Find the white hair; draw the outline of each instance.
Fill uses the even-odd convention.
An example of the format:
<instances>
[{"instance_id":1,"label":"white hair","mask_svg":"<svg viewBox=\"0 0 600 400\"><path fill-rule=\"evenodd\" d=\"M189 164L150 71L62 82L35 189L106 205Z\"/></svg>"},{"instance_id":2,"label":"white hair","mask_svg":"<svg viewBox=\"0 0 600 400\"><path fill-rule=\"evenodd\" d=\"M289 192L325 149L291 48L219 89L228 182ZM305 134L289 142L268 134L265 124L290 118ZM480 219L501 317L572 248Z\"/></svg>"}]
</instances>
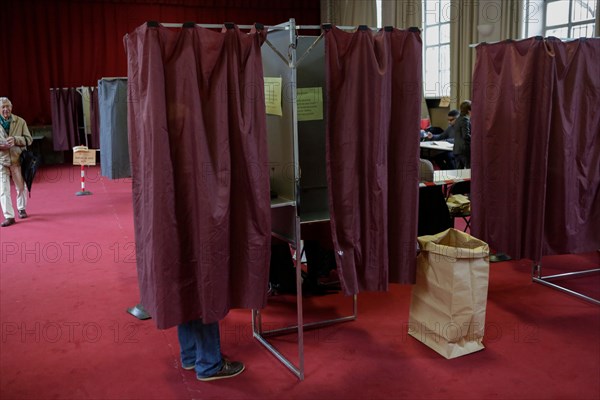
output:
<instances>
[{"instance_id":1,"label":"white hair","mask_svg":"<svg viewBox=\"0 0 600 400\"><path fill-rule=\"evenodd\" d=\"M6 97L0 97L0 104L8 103L12 108L12 104L10 100Z\"/></svg>"}]
</instances>

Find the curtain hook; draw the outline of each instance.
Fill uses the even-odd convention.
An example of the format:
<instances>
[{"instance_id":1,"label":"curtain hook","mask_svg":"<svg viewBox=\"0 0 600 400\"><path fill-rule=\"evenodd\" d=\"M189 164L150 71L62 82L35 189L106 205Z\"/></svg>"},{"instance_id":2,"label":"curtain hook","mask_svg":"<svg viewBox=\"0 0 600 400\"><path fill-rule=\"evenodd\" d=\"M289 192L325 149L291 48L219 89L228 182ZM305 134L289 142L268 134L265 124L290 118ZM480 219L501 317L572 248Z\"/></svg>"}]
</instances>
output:
<instances>
[{"instance_id":1,"label":"curtain hook","mask_svg":"<svg viewBox=\"0 0 600 400\"><path fill-rule=\"evenodd\" d=\"M555 39L554 37L544 38L544 45L546 52L549 56L554 57L555 55L555 53L554 48L552 44L552 40Z\"/></svg>"}]
</instances>

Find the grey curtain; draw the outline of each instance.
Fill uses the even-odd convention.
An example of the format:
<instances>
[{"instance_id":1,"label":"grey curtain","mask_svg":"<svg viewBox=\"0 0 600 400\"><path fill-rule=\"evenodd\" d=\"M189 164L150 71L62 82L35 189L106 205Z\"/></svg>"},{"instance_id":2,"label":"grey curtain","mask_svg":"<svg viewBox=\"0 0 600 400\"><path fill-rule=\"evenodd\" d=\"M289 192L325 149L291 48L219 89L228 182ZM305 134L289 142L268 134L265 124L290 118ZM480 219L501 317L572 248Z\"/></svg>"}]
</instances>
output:
<instances>
[{"instance_id":1,"label":"grey curtain","mask_svg":"<svg viewBox=\"0 0 600 400\"><path fill-rule=\"evenodd\" d=\"M458 108L459 104L465 100L471 99L472 87L472 73L475 60L475 55L473 49L468 46L478 41L478 34L477 27L479 19L479 2L467 0L456 0L450 9L451 13L450 51L451 73L451 108Z\"/></svg>"},{"instance_id":2,"label":"grey curtain","mask_svg":"<svg viewBox=\"0 0 600 400\"><path fill-rule=\"evenodd\" d=\"M595 35L596 37L600 37L600 0L597 0L596 3L596 8L595 27Z\"/></svg>"},{"instance_id":3,"label":"grey curtain","mask_svg":"<svg viewBox=\"0 0 600 400\"><path fill-rule=\"evenodd\" d=\"M127 124L127 79L119 79L112 78L98 80L98 97L100 132L100 149L101 171L102 175L111 179L117 179L131 177Z\"/></svg>"},{"instance_id":4,"label":"grey curtain","mask_svg":"<svg viewBox=\"0 0 600 400\"><path fill-rule=\"evenodd\" d=\"M523 0L512 0L508 1L498 1L498 8L500 11L501 22L500 29L500 40L509 39L517 40L522 38L524 10L524 4Z\"/></svg>"},{"instance_id":5,"label":"grey curtain","mask_svg":"<svg viewBox=\"0 0 600 400\"><path fill-rule=\"evenodd\" d=\"M422 29L422 0L405 0L401 1L382 1L382 26L393 26L400 29L407 29L411 27L417 27Z\"/></svg>"},{"instance_id":6,"label":"grey curtain","mask_svg":"<svg viewBox=\"0 0 600 400\"><path fill-rule=\"evenodd\" d=\"M365 25L373 27L377 25L377 19L376 0L321 0L321 19L322 23L330 23L342 26L352 26Z\"/></svg>"}]
</instances>

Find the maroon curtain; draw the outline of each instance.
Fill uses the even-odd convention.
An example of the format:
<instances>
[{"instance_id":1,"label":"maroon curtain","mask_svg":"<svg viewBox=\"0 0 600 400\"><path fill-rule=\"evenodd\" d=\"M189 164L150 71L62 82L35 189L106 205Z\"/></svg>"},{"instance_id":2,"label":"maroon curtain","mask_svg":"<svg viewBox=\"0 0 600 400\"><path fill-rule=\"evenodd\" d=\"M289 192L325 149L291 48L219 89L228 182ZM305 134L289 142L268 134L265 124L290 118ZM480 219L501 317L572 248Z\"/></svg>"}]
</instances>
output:
<instances>
[{"instance_id":1,"label":"maroon curtain","mask_svg":"<svg viewBox=\"0 0 600 400\"><path fill-rule=\"evenodd\" d=\"M419 132L421 96L421 39L418 31L382 30L376 33L361 28L354 33L349 33L334 27L325 31L327 75L327 167L332 235L338 268L345 293L354 294L362 290L386 290L389 282L414 283L415 276L418 199Z\"/></svg>"},{"instance_id":2,"label":"maroon curtain","mask_svg":"<svg viewBox=\"0 0 600 400\"><path fill-rule=\"evenodd\" d=\"M53 147L55 151L65 151L70 150L75 146L81 144L79 131L80 119L83 127L82 114L82 98L75 88L58 88L50 90L50 98L52 114L52 131Z\"/></svg>"},{"instance_id":3,"label":"maroon curtain","mask_svg":"<svg viewBox=\"0 0 600 400\"><path fill-rule=\"evenodd\" d=\"M564 42L554 38L544 39L538 37L516 42L510 41L478 45L474 77L472 123L473 129L472 156L472 232L495 248L517 258L529 258L538 263L543 255L593 251L600 246L600 123L597 107L600 102L600 39L586 39Z\"/></svg>"},{"instance_id":4,"label":"maroon curtain","mask_svg":"<svg viewBox=\"0 0 600 400\"><path fill-rule=\"evenodd\" d=\"M265 38L265 31L244 34L235 27L219 33L191 25L175 31L166 28L141 26L125 38L128 55L129 136L132 168L134 212L138 273L142 303L161 329L200 317L206 322L217 321L225 316L230 308L262 308L266 301L271 236L269 184L266 131L266 120L260 47Z\"/></svg>"}]
</instances>

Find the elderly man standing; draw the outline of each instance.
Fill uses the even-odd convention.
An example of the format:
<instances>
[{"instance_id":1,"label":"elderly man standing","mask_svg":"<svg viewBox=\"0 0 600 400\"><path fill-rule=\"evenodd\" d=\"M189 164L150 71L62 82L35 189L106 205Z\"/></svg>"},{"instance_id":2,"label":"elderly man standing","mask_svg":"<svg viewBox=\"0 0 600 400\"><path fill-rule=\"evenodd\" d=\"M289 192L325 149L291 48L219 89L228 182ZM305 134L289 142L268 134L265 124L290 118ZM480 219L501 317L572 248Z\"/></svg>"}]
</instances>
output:
<instances>
[{"instance_id":1,"label":"elderly man standing","mask_svg":"<svg viewBox=\"0 0 600 400\"><path fill-rule=\"evenodd\" d=\"M17 195L17 203L18 213L20 218L27 218L26 208L27 198L27 190L24 184L19 159L22 149L32 143L32 137L24 119L12 114L12 102L6 97L0 97L0 203L5 219L0 225L1 227L5 227L15 224L15 216L11 196L10 182L9 178L11 177L15 184Z\"/></svg>"}]
</instances>

